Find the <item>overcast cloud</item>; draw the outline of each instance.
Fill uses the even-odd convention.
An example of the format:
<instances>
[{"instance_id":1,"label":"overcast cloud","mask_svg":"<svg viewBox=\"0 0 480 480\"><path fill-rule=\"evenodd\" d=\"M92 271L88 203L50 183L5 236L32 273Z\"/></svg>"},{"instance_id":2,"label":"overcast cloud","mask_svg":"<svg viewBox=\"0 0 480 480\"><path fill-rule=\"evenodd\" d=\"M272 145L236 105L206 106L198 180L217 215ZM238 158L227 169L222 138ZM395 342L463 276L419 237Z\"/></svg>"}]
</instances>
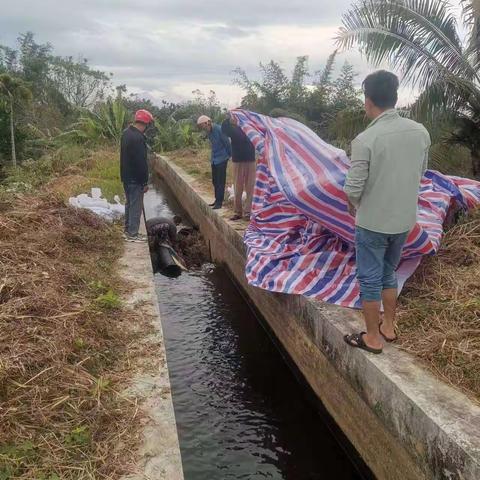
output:
<instances>
[{"instance_id":1,"label":"overcast cloud","mask_svg":"<svg viewBox=\"0 0 480 480\"><path fill-rule=\"evenodd\" d=\"M231 71L240 65L253 78L258 72L258 63L275 59L289 70L299 55L309 55L311 72L321 69L334 47L334 36L340 24L342 14L350 4L350 0L292 0L288 2L268 0L209 1L173 0L45 0L16 0L9 2L2 0L0 19L0 43L13 46L19 33L33 30L39 42L50 42L58 55L82 56L89 59L91 65L114 74L113 80L116 85L126 83L130 91L145 93L156 101L188 98L196 87L206 92L213 88L223 103L232 106L238 103L242 95L238 87L233 86ZM370 68L353 52L340 56L338 64L349 58L363 76Z\"/></svg>"}]
</instances>

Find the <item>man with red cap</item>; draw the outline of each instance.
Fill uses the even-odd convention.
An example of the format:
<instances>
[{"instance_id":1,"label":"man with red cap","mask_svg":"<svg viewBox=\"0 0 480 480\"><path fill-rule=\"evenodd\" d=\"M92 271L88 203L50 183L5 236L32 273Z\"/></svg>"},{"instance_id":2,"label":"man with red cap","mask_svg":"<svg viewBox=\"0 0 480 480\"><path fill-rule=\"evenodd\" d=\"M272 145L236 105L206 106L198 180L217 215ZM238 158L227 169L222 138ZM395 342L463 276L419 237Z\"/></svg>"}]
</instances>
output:
<instances>
[{"instance_id":1,"label":"man with red cap","mask_svg":"<svg viewBox=\"0 0 480 480\"><path fill-rule=\"evenodd\" d=\"M146 129L154 120L152 114L146 110L138 110L135 115L134 123L124 130L121 140L120 161L120 166L121 180L124 186L126 200L125 209L125 228L124 235L127 241L146 241L146 237L139 234L140 220L143 208L143 197L148 189L148 178L147 147L144 133Z\"/></svg>"}]
</instances>

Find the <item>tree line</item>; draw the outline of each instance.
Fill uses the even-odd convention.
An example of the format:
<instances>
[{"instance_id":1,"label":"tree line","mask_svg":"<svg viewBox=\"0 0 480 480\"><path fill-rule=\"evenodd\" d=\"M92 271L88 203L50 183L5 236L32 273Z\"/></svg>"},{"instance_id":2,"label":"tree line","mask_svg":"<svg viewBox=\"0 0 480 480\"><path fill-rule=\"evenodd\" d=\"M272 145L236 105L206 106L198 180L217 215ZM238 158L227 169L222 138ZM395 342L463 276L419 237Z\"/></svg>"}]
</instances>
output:
<instances>
[{"instance_id":1,"label":"tree line","mask_svg":"<svg viewBox=\"0 0 480 480\"><path fill-rule=\"evenodd\" d=\"M190 100L179 103L164 101L158 106L150 100L127 94L126 85L120 85L114 88L112 74L93 69L85 58L63 57L55 55L52 44L37 42L32 31L19 35L16 48L0 45L0 164L16 164L17 159L36 158L47 148L54 146L59 142L73 141L94 143L105 139L118 141L122 130L135 110L141 108L149 109L157 119L155 131L150 133L155 148L164 151L201 144L202 140L195 127L195 120L201 114L206 114L218 121L227 113L212 90L205 94L199 90L194 91ZM290 78L281 66L273 60L266 64L260 64L259 80L251 80L240 67L233 72L233 81L244 89L245 93L241 106L273 116L288 115L306 123L324 137L332 141L338 140L332 127L338 115L345 111L360 111L361 103L355 84L356 73L348 63L344 64L337 78L333 78L335 51L322 70L309 77L307 56L299 57Z\"/></svg>"},{"instance_id":2,"label":"tree line","mask_svg":"<svg viewBox=\"0 0 480 480\"><path fill-rule=\"evenodd\" d=\"M340 50L358 48L371 64L378 66L388 63L402 74L404 84L418 87L420 94L413 104L402 109L402 113L425 124L432 135L431 166L446 173L480 177L480 11L477 0L462 0L462 17L467 36L461 35L455 10L447 0L361 0L345 13L337 38L337 45ZM28 158L36 158L46 149L65 141L93 143L107 140L118 141L121 132L137 108L147 108L157 118L156 129L150 133L153 147L162 151L198 146L203 142L195 126L195 119L203 113L218 121L226 114L214 92L193 91L191 100L179 103L165 102L155 106L150 100L127 94L126 86L122 85L113 88L111 74L93 69L86 59L56 56L50 44L38 44L32 32L19 35L17 49L0 45L0 165ZM348 150L351 139L367 125L355 70L349 63L345 63L335 75L338 52L334 51L320 71L310 73L307 56L298 57L292 72L287 72L277 61L261 63L254 80L240 67L233 71L233 82L243 89L242 107L272 116L289 116L306 124L326 140Z\"/></svg>"}]
</instances>

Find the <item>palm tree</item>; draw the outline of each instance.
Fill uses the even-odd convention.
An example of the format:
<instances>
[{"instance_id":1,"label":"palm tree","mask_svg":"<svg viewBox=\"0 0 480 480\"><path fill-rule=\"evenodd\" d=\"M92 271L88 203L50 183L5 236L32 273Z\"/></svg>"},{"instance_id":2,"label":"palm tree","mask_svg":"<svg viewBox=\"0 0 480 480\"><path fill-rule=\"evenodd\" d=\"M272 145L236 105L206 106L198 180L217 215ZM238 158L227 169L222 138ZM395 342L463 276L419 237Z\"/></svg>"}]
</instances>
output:
<instances>
[{"instance_id":1,"label":"palm tree","mask_svg":"<svg viewBox=\"0 0 480 480\"><path fill-rule=\"evenodd\" d=\"M404 81L415 87L420 88L422 92L412 108L412 114L420 121L448 120L455 126L447 141L467 146L471 154L473 175L480 179L480 0L462 0L462 16L468 35L465 41L461 40L455 13L447 0L364 0L353 6L343 17L343 25L337 37L338 46L347 49L358 46L362 54L377 67L387 62L402 73Z\"/></svg>"},{"instance_id":2,"label":"palm tree","mask_svg":"<svg viewBox=\"0 0 480 480\"><path fill-rule=\"evenodd\" d=\"M7 74L2 74L0 77L0 99L3 99L9 109L10 119L11 153L13 166L16 167L17 163L15 140L15 126L14 113L16 102L23 100L29 100L31 97L31 92L23 81Z\"/></svg>"}]
</instances>

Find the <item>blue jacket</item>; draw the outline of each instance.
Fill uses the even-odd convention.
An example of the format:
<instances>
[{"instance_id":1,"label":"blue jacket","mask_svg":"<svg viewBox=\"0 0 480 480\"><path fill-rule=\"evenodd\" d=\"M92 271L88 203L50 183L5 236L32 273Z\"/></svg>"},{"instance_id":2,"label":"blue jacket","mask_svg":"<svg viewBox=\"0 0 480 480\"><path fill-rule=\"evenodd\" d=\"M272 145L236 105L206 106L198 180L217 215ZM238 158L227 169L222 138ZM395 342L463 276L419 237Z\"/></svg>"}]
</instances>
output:
<instances>
[{"instance_id":1,"label":"blue jacket","mask_svg":"<svg viewBox=\"0 0 480 480\"><path fill-rule=\"evenodd\" d=\"M211 164L217 165L229 160L228 159L231 157L231 146L229 138L222 133L221 126L217 124L212 124L212 131L208 134L208 138L211 144Z\"/></svg>"}]
</instances>

